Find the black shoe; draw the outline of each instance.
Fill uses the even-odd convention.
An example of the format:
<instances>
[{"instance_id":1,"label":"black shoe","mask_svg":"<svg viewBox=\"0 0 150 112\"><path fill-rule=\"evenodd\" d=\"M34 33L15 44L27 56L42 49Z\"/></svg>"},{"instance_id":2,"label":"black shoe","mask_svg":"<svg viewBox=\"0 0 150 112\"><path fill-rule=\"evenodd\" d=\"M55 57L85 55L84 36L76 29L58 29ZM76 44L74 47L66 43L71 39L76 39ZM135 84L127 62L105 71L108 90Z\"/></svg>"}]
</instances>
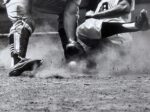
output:
<instances>
[{"instance_id":1,"label":"black shoe","mask_svg":"<svg viewBox=\"0 0 150 112\"><path fill-rule=\"evenodd\" d=\"M19 76L25 71L31 71L36 68L40 66L42 64L42 60L37 59L33 60L29 59L22 59L21 61L17 63L9 73L9 76Z\"/></svg>"},{"instance_id":2,"label":"black shoe","mask_svg":"<svg viewBox=\"0 0 150 112\"><path fill-rule=\"evenodd\" d=\"M72 60L81 58L85 53L84 48L79 44L81 43L76 42L72 42L68 44L67 44L66 48L65 55L67 61L71 61Z\"/></svg>"},{"instance_id":3,"label":"black shoe","mask_svg":"<svg viewBox=\"0 0 150 112\"><path fill-rule=\"evenodd\" d=\"M136 18L136 22L135 22L137 27L141 30L144 31L148 30L150 27L148 16L147 12L144 8L142 11L141 9L140 16Z\"/></svg>"}]
</instances>

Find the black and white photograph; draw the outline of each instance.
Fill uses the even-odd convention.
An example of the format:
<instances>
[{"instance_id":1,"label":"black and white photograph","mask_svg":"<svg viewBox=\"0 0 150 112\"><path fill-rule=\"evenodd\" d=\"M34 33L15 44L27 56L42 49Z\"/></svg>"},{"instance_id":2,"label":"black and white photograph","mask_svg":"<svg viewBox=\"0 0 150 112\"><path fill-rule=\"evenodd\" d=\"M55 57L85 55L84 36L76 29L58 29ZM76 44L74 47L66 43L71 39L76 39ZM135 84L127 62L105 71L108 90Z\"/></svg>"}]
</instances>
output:
<instances>
[{"instance_id":1,"label":"black and white photograph","mask_svg":"<svg viewBox=\"0 0 150 112\"><path fill-rule=\"evenodd\" d=\"M150 112L150 0L0 0L0 112Z\"/></svg>"}]
</instances>

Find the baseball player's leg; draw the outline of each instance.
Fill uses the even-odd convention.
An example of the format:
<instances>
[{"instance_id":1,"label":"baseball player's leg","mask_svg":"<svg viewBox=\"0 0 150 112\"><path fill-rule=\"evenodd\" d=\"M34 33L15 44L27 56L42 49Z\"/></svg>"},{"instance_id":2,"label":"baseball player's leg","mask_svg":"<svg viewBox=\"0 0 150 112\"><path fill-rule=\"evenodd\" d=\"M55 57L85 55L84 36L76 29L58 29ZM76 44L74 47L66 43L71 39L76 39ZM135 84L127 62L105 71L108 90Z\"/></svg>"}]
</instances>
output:
<instances>
[{"instance_id":1,"label":"baseball player's leg","mask_svg":"<svg viewBox=\"0 0 150 112\"><path fill-rule=\"evenodd\" d=\"M9 18L12 22L13 24L10 30L9 38L10 50L11 50L12 66L13 68L9 75L11 76L14 75L19 75L24 71L25 71L28 64L29 60L25 59L27 49L29 38L31 34L34 30L34 23L31 17L31 15L32 1L30 0L11 0L6 3L6 5L7 13ZM17 65L18 64L20 65Z\"/></svg>"},{"instance_id":2,"label":"baseball player's leg","mask_svg":"<svg viewBox=\"0 0 150 112\"><path fill-rule=\"evenodd\" d=\"M75 0L67 0L66 5L64 12L64 29L65 27L67 37L69 37L69 42L73 42L77 40L76 35L76 31L78 16L79 8L79 4L76 3Z\"/></svg>"},{"instance_id":3,"label":"baseball player's leg","mask_svg":"<svg viewBox=\"0 0 150 112\"><path fill-rule=\"evenodd\" d=\"M111 36L115 34L121 33L132 32L141 31L148 30L150 28L149 21L148 17L147 12L146 10L142 10L140 13L140 16L136 18L138 19L135 20L135 22L129 23L119 23L107 22L103 22L101 32L103 38L105 38Z\"/></svg>"},{"instance_id":4,"label":"baseball player's leg","mask_svg":"<svg viewBox=\"0 0 150 112\"><path fill-rule=\"evenodd\" d=\"M10 30L9 39L9 43L11 47L11 55L14 62L13 65L17 64L18 63L20 59L18 58L20 57L24 58L26 54L28 42L30 36L34 29L34 24L30 14L31 12L31 5L30 0L20 0L19 2L16 0L10 0L6 5L7 13L9 18L12 22L13 24Z\"/></svg>"},{"instance_id":5,"label":"baseball player's leg","mask_svg":"<svg viewBox=\"0 0 150 112\"><path fill-rule=\"evenodd\" d=\"M92 41L90 40L94 40L103 38L107 38L108 37L119 33L134 32L142 30L148 30L150 25L149 26L149 22L147 14L148 13L144 10L142 10L139 17L135 22L129 23L122 23L115 21L117 22L106 22L94 19L91 19L93 18L87 20L77 28L77 34L79 39L89 44L91 43L92 45Z\"/></svg>"},{"instance_id":6,"label":"baseball player's leg","mask_svg":"<svg viewBox=\"0 0 150 112\"><path fill-rule=\"evenodd\" d=\"M66 57L67 59L66 47L69 42L69 40L66 34L66 32L64 28L63 19L63 14L62 12L59 16L58 21L59 22L58 26L58 30L61 41L64 52L65 59Z\"/></svg>"},{"instance_id":7,"label":"baseball player's leg","mask_svg":"<svg viewBox=\"0 0 150 112\"><path fill-rule=\"evenodd\" d=\"M62 41L62 44L63 46L66 59L68 59L68 57L72 57L79 54L79 52L83 52L81 51L83 50L81 45L77 42L76 31L77 24L78 18L78 13L80 2L80 0L67 0L65 7L65 8L59 19L59 34Z\"/></svg>"},{"instance_id":8,"label":"baseball player's leg","mask_svg":"<svg viewBox=\"0 0 150 112\"><path fill-rule=\"evenodd\" d=\"M77 32L77 36L79 40L83 43L83 45L90 47L94 47L98 41L96 41L101 39L101 30L103 21L91 18L92 19L88 19L83 23L79 26L78 26L77 30L76 34ZM87 48L86 46L85 48Z\"/></svg>"}]
</instances>

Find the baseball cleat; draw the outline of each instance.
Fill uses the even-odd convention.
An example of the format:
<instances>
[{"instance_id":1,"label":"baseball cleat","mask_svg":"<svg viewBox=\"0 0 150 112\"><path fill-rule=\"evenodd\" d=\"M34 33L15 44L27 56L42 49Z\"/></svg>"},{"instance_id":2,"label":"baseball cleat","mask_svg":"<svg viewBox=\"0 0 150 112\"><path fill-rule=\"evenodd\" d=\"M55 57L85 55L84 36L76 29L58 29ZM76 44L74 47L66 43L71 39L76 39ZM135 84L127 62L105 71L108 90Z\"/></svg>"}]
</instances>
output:
<instances>
[{"instance_id":1,"label":"baseball cleat","mask_svg":"<svg viewBox=\"0 0 150 112\"><path fill-rule=\"evenodd\" d=\"M139 29L140 27L140 30L144 31L149 29L150 27L148 16L147 12L144 8L142 11L141 9L140 16L136 18L136 25Z\"/></svg>"},{"instance_id":2,"label":"baseball cleat","mask_svg":"<svg viewBox=\"0 0 150 112\"><path fill-rule=\"evenodd\" d=\"M25 71L31 71L37 68L42 64L42 60L36 59L33 60L29 59L23 59L15 65L9 73L9 76L19 76Z\"/></svg>"},{"instance_id":3,"label":"baseball cleat","mask_svg":"<svg viewBox=\"0 0 150 112\"><path fill-rule=\"evenodd\" d=\"M80 58L82 57L80 56L84 54L84 50L82 46L81 47L80 43L76 42L73 42L69 43L66 47L66 52L65 50L66 54L65 52L66 56L66 60L68 61L73 60L75 59Z\"/></svg>"}]
</instances>

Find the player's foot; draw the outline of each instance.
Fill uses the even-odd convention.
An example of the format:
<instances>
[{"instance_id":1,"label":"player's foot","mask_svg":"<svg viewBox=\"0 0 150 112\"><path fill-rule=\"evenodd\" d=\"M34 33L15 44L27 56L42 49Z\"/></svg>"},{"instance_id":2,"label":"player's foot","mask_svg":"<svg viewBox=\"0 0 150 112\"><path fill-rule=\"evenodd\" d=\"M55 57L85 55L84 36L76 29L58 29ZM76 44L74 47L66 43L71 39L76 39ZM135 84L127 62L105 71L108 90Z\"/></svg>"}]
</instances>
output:
<instances>
[{"instance_id":1,"label":"player's foot","mask_svg":"<svg viewBox=\"0 0 150 112\"><path fill-rule=\"evenodd\" d=\"M84 52L84 48L79 44L81 43L76 42L72 42L68 44L67 44L65 53L66 57L66 60L69 61L80 58L82 54L83 56Z\"/></svg>"},{"instance_id":2,"label":"player's foot","mask_svg":"<svg viewBox=\"0 0 150 112\"><path fill-rule=\"evenodd\" d=\"M136 25L140 30L144 31L150 29L150 26L147 12L145 9L141 10L140 15L140 16L136 18Z\"/></svg>"},{"instance_id":3,"label":"player's foot","mask_svg":"<svg viewBox=\"0 0 150 112\"><path fill-rule=\"evenodd\" d=\"M32 71L32 70L37 68L38 67L42 64L42 60L37 59L33 60L29 59L20 59L22 60L18 62L12 69L9 73L9 76L19 76L25 71Z\"/></svg>"}]
</instances>

